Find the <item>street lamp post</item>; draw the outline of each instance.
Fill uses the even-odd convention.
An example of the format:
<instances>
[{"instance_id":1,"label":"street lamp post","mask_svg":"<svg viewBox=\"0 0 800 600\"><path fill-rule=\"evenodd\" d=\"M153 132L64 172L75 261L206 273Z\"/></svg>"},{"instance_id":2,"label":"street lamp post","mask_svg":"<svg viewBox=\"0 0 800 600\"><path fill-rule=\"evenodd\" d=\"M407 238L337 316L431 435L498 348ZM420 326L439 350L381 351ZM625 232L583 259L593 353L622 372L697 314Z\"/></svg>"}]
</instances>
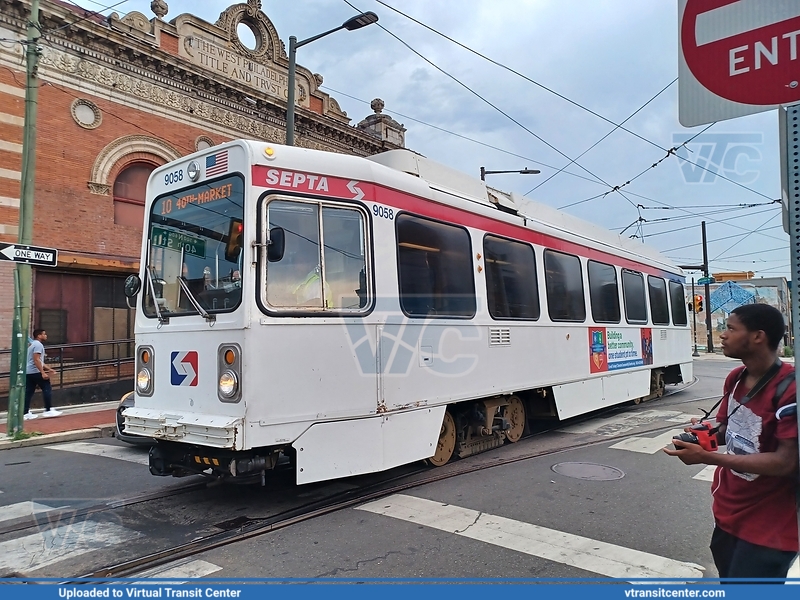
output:
<instances>
[{"instance_id":1,"label":"street lamp post","mask_svg":"<svg viewBox=\"0 0 800 600\"><path fill-rule=\"evenodd\" d=\"M286 145L290 146L294 145L294 129L295 93L296 49L339 30L344 29L351 31L370 25L378 21L378 16L373 12L369 11L360 14L348 20L338 27L299 42L295 36L290 36L289 41L289 57L287 121L286 130Z\"/></svg>"},{"instance_id":2,"label":"street lamp post","mask_svg":"<svg viewBox=\"0 0 800 600\"><path fill-rule=\"evenodd\" d=\"M531 169L525 168L521 170L486 170L484 166L480 167L480 172L481 180L485 182L485 176L491 174L507 174L511 173L518 174L539 174L541 170Z\"/></svg>"}]
</instances>

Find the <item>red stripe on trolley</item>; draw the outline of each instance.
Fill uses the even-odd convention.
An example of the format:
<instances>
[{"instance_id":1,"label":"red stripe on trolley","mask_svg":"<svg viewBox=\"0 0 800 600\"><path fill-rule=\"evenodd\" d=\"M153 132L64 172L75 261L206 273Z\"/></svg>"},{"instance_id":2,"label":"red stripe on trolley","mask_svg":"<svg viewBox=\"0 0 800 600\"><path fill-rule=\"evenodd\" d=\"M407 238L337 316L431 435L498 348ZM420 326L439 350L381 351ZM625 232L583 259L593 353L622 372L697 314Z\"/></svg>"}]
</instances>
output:
<instances>
[{"instance_id":1,"label":"red stripe on trolley","mask_svg":"<svg viewBox=\"0 0 800 600\"><path fill-rule=\"evenodd\" d=\"M263 165L252 165L253 185L276 189L332 197L380 203L402 211L452 224L461 225L496 235L527 242L562 252L579 255L588 259L607 263L661 277L673 274L666 270L629 259L517 225L417 196L378 184L340 178L314 173L267 167ZM476 202L480 207L485 205Z\"/></svg>"}]
</instances>

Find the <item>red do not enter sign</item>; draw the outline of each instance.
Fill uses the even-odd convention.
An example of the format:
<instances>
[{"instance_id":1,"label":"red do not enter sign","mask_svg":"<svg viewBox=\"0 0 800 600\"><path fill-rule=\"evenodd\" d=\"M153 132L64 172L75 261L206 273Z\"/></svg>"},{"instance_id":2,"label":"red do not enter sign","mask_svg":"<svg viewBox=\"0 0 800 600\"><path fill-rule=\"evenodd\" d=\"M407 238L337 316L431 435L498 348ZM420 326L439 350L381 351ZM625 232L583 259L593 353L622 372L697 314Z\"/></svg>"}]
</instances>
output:
<instances>
[{"instance_id":1,"label":"red do not enter sign","mask_svg":"<svg viewBox=\"0 0 800 600\"><path fill-rule=\"evenodd\" d=\"M765 106L800 102L800 0L686 0L680 27L680 43L686 65L698 83L712 93L726 100L744 104Z\"/></svg>"}]
</instances>

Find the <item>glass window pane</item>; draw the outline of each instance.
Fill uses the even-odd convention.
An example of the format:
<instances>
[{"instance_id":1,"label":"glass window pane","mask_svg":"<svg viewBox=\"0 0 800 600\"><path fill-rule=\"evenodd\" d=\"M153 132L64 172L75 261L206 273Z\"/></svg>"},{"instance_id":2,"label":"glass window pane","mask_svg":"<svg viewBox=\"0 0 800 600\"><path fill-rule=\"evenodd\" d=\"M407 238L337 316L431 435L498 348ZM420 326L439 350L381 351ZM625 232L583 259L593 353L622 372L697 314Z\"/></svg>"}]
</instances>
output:
<instances>
[{"instance_id":1,"label":"glass window pane","mask_svg":"<svg viewBox=\"0 0 800 600\"><path fill-rule=\"evenodd\" d=\"M667 299L667 289L665 279L652 276L648 276L648 284L650 300L650 306L653 325L669 325L670 321L668 304Z\"/></svg>"},{"instance_id":2,"label":"glass window pane","mask_svg":"<svg viewBox=\"0 0 800 600\"><path fill-rule=\"evenodd\" d=\"M362 214L357 210L323 207L322 213L324 246L324 282L326 307L342 310L350 310L364 308L367 304L366 281L366 257L363 231L364 223Z\"/></svg>"},{"instance_id":3,"label":"glass window pane","mask_svg":"<svg viewBox=\"0 0 800 600\"><path fill-rule=\"evenodd\" d=\"M616 269L611 265L588 260L588 274L590 290L590 299L593 321L600 323L620 323L620 307Z\"/></svg>"},{"instance_id":4,"label":"glass window pane","mask_svg":"<svg viewBox=\"0 0 800 600\"><path fill-rule=\"evenodd\" d=\"M172 193L161 196L154 201L150 211L149 238L150 253L147 264L150 274L145 283L144 309L147 316L152 317L156 315L151 294L151 281L161 314L167 316L194 315L198 313L184 288L184 284L196 302L207 312L231 311L241 303L241 278L244 252L242 242L244 223L244 184L242 176L232 175L221 180L203 183Z\"/></svg>"},{"instance_id":5,"label":"glass window pane","mask_svg":"<svg viewBox=\"0 0 800 600\"><path fill-rule=\"evenodd\" d=\"M488 303L489 312L493 318L529 319L536 320L540 315L535 258L533 247L527 244L487 235L484 242Z\"/></svg>"},{"instance_id":6,"label":"glass window pane","mask_svg":"<svg viewBox=\"0 0 800 600\"><path fill-rule=\"evenodd\" d=\"M476 304L469 233L465 229L401 213L396 219L398 250L400 301L402 309L410 316L461 316L470 317L475 314Z\"/></svg>"},{"instance_id":7,"label":"glass window pane","mask_svg":"<svg viewBox=\"0 0 800 600\"><path fill-rule=\"evenodd\" d=\"M623 292L625 307L626 318L628 322L644 323L647 322L647 312L643 277L641 273L627 270L622 270L622 276Z\"/></svg>"},{"instance_id":8,"label":"glass window pane","mask_svg":"<svg viewBox=\"0 0 800 600\"><path fill-rule=\"evenodd\" d=\"M584 321L586 316L583 283L579 257L549 250L545 250L544 259L548 305L548 311L552 321Z\"/></svg>"},{"instance_id":9,"label":"glass window pane","mask_svg":"<svg viewBox=\"0 0 800 600\"><path fill-rule=\"evenodd\" d=\"M674 325L687 325L688 321L686 299L683 285L679 282L669 281L669 288L671 305L672 321Z\"/></svg>"},{"instance_id":10,"label":"glass window pane","mask_svg":"<svg viewBox=\"0 0 800 600\"><path fill-rule=\"evenodd\" d=\"M268 206L268 228L281 227L285 233L285 251L282 260L267 263L266 293L267 301L271 306L285 308L323 308L322 282L320 260L319 223L319 205L315 204L284 201L273 201Z\"/></svg>"}]
</instances>

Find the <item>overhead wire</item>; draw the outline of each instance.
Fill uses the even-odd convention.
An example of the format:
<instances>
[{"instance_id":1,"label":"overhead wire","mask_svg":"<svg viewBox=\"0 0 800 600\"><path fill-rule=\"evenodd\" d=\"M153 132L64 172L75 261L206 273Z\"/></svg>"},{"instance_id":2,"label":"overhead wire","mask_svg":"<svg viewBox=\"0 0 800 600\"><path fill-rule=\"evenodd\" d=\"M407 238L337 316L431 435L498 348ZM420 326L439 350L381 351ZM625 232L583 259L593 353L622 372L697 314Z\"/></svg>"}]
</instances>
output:
<instances>
[{"instance_id":1,"label":"overhead wire","mask_svg":"<svg viewBox=\"0 0 800 600\"><path fill-rule=\"evenodd\" d=\"M732 239L739 237L742 237L752 232L748 231L745 233L741 233L714 239L712 240L708 240L708 243L710 243ZM695 242L697 243L688 244L664 250L661 251L664 253L673 252L673 251L702 245L702 242ZM777 229L782 229L782 225L778 225L771 227L762 229L761 231L767 231Z\"/></svg>"},{"instance_id":2,"label":"overhead wire","mask_svg":"<svg viewBox=\"0 0 800 600\"><path fill-rule=\"evenodd\" d=\"M572 160L570 156L560 150L527 127L518 120L461 81L426 57L401 38L388 29L379 22L376 25L407 48L413 53L437 70L449 78L486 104L554 151L568 160ZM579 163L575 162L574 164L587 173L609 187L612 187L601 178ZM360 13L363 12L348 0L342 0L349 6Z\"/></svg>"},{"instance_id":3,"label":"overhead wire","mask_svg":"<svg viewBox=\"0 0 800 600\"><path fill-rule=\"evenodd\" d=\"M529 194L545 184L553 178L560 174L576 160L581 158L601 143L619 129L623 129L621 125L631 119L670 87L679 79L676 78L633 112L628 117L598 140L569 163L557 171L529 190L525 195Z\"/></svg>"},{"instance_id":4,"label":"overhead wire","mask_svg":"<svg viewBox=\"0 0 800 600\"><path fill-rule=\"evenodd\" d=\"M518 158L520 158L531 163L555 170L559 167L554 166L513 152L470 137L404 114L396 111L384 110L386 114L394 115L420 124L454 136L500 152ZM370 102L335 89L323 84L321 88L329 91L339 96L343 96L364 104L369 105ZM605 185L600 182L580 174L565 170L565 174L585 180L598 185Z\"/></svg>"},{"instance_id":5,"label":"overhead wire","mask_svg":"<svg viewBox=\"0 0 800 600\"><path fill-rule=\"evenodd\" d=\"M777 217L781 215L780 211L779 213L771 217L760 226L755 229L746 235L741 239L737 241L724 251L720 254L711 260L716 260L722 257L726 252L740 243L745 239L754 233L755 233L761 229L765 226L771 221Z\"/></svg>"},{"instance_id":6,"label":"overhead wire","mask_svg":"<svg viewBox=\"0 0 800 600\"><path fill-rule=\"evenodd\" d=\"M514 69L477 51L415 18L405 13L381 0L374 0L379 4L393 11L451 42L452 43L501 68L514 74L573 105L601 119L614 126L615 130L618 128L662 150L666 151L667 149L656 143L635 132L621 126L625 121L621 123L617 123L610 119L554 90ZM667 86L672 85L674 81Z\"/></svg>"},{"instance_id":7,"label":"overhead wire","mask_svg":"<svg viewBox=\"0 0 800 600\"><path fill-rule=\"evenodd\" d=\"M380 5L404 17L485 60L524 79L529 82L611 124L616 125L613 131L619 128L666 152L666 156L638 175L619 187L622 187L644 174L648 170L654 168L671 155L677 156L677 150L683 147L690 151L687 144L716 123L712 123L684 143L668 149L622 126L628 119L618 124L600 114L517 71L477 51L415 18L405 13L381 0L374 0ZM687 158L678 157L693 165L722 179L768 199L770 197L742 184ZM527 192L526 194L530 193L554 177L553 175ZM355 9L347 0L343 0L349 5ZM673 81L667 87L672 86Z\"/></svg>"},{"instance_id":8,"label":"overhead wire","mask_svg":"<svg viewBox=\"0 0 800 600\"><path fill-rule=\"evenodd\" d=\"M664 91L664 89L624 121L618 124L523 74L479 52L381 0L375 0L382 6L399 14L417 24L491 63L514 74L580 108L606 121L615 125L614 129L599 140L583 153L574 159L570 159L570 163L529 190L525 195L529 194L546 183L597 145L619 128L665 151L665 156L626 182L618 186L610 186L609 193L616 191L631 203L630 199L620 192L621 188L627 186L650 170L655 168L662 162L673 155L677 157L677 152L682 148L692 151L687 145L716 123L712 123L681 144L667 149L622 126L628 120ZM713 171L706 166L686 158L678 157L703 170L711 173L720 178L767 199L772 200L769 196L733 180L723 174ZM600 194L584 200L561 207L562 209L603 197L608 194ZM641 214L637 208L639 216L637 223L642 234L641 228L646 220L642 220ZM345 0L348 5L357 10L349 1ZM664 88L670 87L674 80ZM578 165L581 169L585 169L582 165Z\"/></svg>"},{"instance_id":9,"label":"overhead wire","mask_svg":"<svg viewBox=\"0 0 800 600\"><path fill-rule=\"evenodd\" d=\"M42 36L48 35L62 30L75 25L92 17L101 15L103 11L115 8L129 1L127 0L120 0L120 1L112 5L102 7L102 8L95 11L88 12L78 19L77 20L51 30L42 33ZM70 1L71 5L77 8L85 11L85 9ZM95 4L99 3L93 2Z\"/></svg>"}]
</instances>

